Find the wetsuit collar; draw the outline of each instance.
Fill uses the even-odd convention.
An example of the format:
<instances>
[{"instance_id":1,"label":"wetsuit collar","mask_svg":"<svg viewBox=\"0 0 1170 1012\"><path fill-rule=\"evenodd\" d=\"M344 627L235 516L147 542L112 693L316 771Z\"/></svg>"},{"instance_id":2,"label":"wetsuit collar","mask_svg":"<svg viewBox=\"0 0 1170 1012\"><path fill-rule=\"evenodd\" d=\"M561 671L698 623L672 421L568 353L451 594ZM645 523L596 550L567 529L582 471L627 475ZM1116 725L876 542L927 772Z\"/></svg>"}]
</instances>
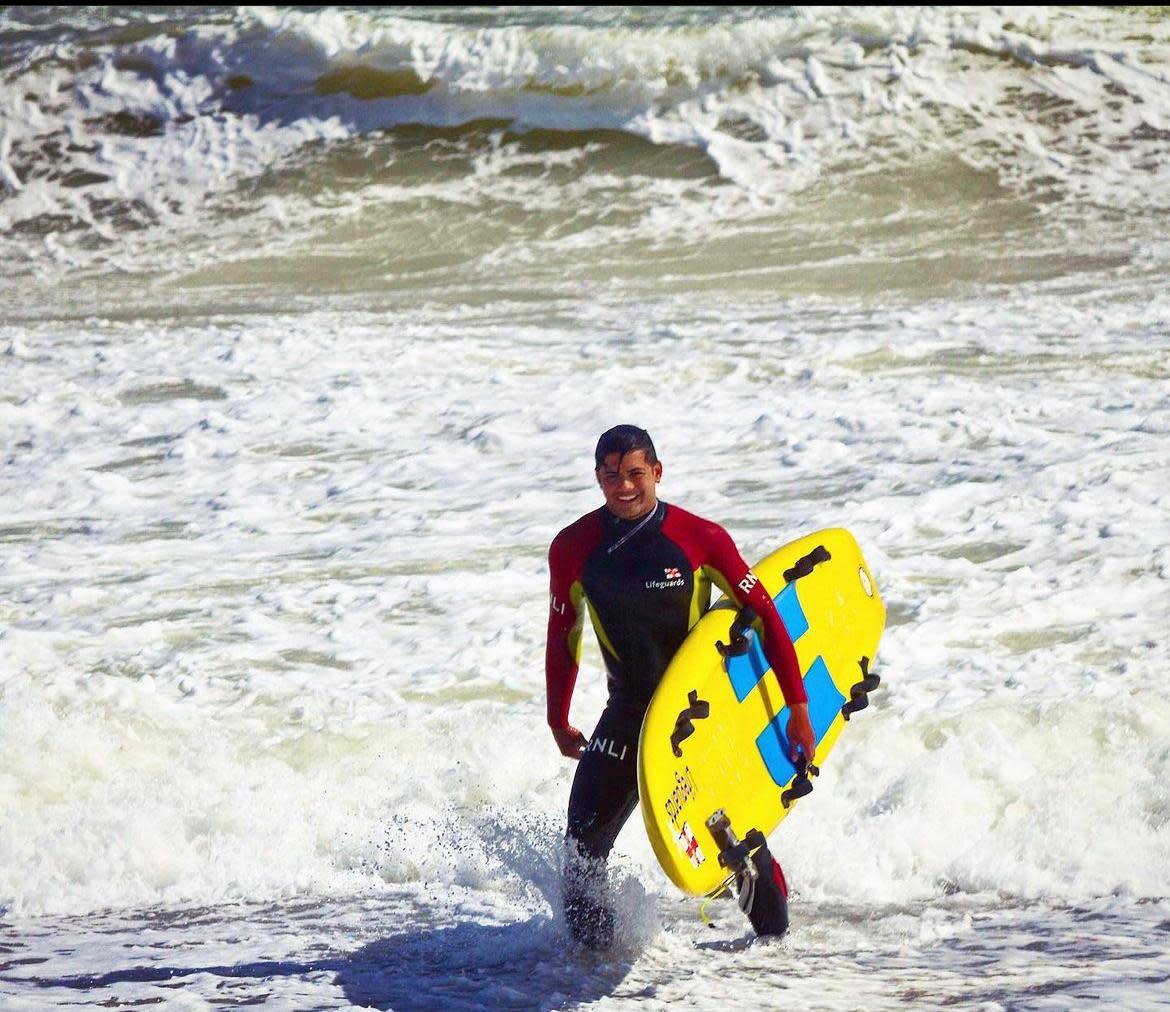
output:
<instances>
[{"instance_id":1,"label":"wetsuit collar","mask_svg":"<svg viewBox=\"0 0 1170 1012\"><path fill-rule=\"evenodd\" d=\"M615 540L607 547L607 553L612 554L642 530L652 525L660 524L666 513L666 503L659 499L654 509L643 517L636 520L626 520L615 515L606 507L601 508L604 526L608 535Z\"/></svg>"}]
</instances>

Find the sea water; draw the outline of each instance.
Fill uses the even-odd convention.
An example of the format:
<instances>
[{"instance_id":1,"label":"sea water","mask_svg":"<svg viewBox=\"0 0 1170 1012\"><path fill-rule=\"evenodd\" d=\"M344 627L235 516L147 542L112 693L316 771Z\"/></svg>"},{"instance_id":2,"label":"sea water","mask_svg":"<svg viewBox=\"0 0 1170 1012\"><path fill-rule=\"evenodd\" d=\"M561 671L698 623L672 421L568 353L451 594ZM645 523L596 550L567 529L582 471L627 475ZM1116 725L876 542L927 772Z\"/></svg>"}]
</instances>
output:
<instances>
[{"instance_id":1,"label":"sea water","mask_svg":"<svg viewBox=\"0 0 1170 1012\"><path fill-rule=\"evenodd\" d=\"M4 1008L89 1007L668 1008L1162 1008L1170 992L1170 306L1170 23L1160 8L7 8L0 13L0 998ZM558 860L572 769L546 729L543 666L549 540L599 501L590 452L599 432L621 421L648 427L665 464L661 497L723 523L750 560L818 527L847 526L866 552L890 614L874 668L884 680L772 844L792 885L792 930L782 942L757 943L732 901L700 910L662 875L635 815L612 860L619 944L601 955L571 945L559 911ZM589 731L606 699L600 654L588 632L571 719Z\"/></svg>"}]
</instances>

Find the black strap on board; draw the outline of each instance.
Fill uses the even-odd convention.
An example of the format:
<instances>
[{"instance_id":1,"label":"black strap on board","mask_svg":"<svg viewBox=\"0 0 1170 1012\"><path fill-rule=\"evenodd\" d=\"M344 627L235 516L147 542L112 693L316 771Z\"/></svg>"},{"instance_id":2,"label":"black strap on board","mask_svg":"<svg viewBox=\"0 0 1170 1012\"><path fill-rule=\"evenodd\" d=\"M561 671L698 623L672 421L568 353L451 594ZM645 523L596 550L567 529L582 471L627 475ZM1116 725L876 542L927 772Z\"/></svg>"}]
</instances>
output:
<instances>
[{"instance_id":1,"label":"black strap on board","mask_svg":"<svg viewBox=\"0 0 1170 1012\"><path fill-rule=\"evenodd\" d=\"M699 700L697 690L691 690L688 695L689 706L680 712L670 739L673 753L677 757L682 757L681 742L692 735L695 730L693 721L699 719L706 719L709 715L710 710L709 701Z\"/></svg>"},{"instance_id":2,"label":"black strap on board","mask_svg":"<svg viewBox=\"0 0 1170 1012\"><path fill-rule=\"evenodd\" d=\"M813 790L812 778L819 775L819 769L813 764L808 762L807 758L802 753L796 760L797 774L790 787L783 792L781 796L782 805L787 810L794 801L810 794Z\"/></svg>"},{"instance_id":3,"label":"black strap on board","mask_svg":"<svg viewBox=\"0 0 1170 1012\"><path fill-rule=\"evenodd\" d=\"M863 655L859 662L862 675L862 679L850 688L850 700L843 704L841 712L847 722L851 715L864 709L869 705L868 693L874 691L880 684L880 676L870 673L868 667L871 660Z\"/></svg>"},{"instance_id":4,"label":"black strap on board","mask_svg":"<svg viewBox=\"0 0 1170 1012\"><path fill-rule=\"evenodd\" d=\"M729 643L725 644L721 641L716 641L716 649L724 659L745 654L748 649L747 631L758 617L754 610L745 607L738 613L729 630Z\"/></svg>"},{"instance_id":5,"label":"black strap on board","mask_svg":"<svg viewBox=\"0 0 1170 1012\"><path fill-rule=\"evenodd\" d=\"M819 545L809 553L801 558L790 568L782 573L786 584L810 575L817 565L830 561L831 555L823 545Z\"/></svg>"}]
</instances>

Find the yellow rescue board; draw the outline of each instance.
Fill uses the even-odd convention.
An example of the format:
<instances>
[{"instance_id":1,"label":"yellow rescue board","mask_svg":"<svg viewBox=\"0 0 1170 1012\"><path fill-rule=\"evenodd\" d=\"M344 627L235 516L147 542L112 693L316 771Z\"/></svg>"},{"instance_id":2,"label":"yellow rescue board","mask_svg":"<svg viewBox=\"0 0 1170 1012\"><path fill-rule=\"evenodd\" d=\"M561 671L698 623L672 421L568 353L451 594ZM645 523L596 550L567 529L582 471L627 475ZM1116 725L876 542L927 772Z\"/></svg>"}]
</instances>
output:
<instances>
[{"instance_id":1,"label":"yellow rescue board","mask_svg":"<svg viewBox=\"0 0 1170 1012\"><path fill-rule=\"evenodd\" d=\"M667 668L646 712L639 741L638 768L641 809L651 844L665 872L681 890L697 896L718 890L730 873L718 863L719 850L707 821L721 809L739 839L755 828L767 836L791 809L800 790L797 766L791 761L786 732L788 712L778 684L763 655L756 626L737 638L732 627L739 612L724 599L698 621ZM779 549L752 569L773 597L795 647L809 701L810 718L817 740L815 764L823 764L851 714L863 708L877 680L870 672L886 615L875 581L852 534L843 529L828 529L806 536ZM726 657L717 645L732 646Z\"/></svg>"}]
</instances>

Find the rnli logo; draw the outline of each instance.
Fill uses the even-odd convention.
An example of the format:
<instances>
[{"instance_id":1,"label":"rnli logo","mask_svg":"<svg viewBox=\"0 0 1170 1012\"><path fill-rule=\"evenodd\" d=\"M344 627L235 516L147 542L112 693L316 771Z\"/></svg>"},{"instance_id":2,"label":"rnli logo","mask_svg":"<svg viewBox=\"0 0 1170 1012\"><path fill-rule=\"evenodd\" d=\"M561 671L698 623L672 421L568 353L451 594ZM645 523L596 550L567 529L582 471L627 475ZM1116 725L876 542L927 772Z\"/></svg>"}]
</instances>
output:
<instances>
[{"instance_id":1,"label":"rnli logo","mask_svg":"<svg viewBox=\"0 0 1170 1012\"><path fill-rule=\"evenodd\" d=\"M619 753L616 749L617 740L599 737L595 737L590 742L587 749L588 752L598 752L621 761L625 760L628 750L628 746L623 744Z\"/></svg>"},{"instance_id":2,"label":"rnli logo","mask_svg":"<svg viewBox=\"0 0 1170 1012\"><path fill-rule=\"evenodd\" d=\"M672 567L668 567L664 569L665 578L669 580L680 579L681 575L679 569Z\"/></svg>"},{"instance_id":3,"label":"rnli logo","mask_svg":"<svg viewBox=\"0 0 1170 1012\"><path fill-rule=\"evenodd\" d=\"M745 594L749 594L758 582L758 578L749 570L745 576L738 584L738 588Z\"/></svg>"}]
</instances>

